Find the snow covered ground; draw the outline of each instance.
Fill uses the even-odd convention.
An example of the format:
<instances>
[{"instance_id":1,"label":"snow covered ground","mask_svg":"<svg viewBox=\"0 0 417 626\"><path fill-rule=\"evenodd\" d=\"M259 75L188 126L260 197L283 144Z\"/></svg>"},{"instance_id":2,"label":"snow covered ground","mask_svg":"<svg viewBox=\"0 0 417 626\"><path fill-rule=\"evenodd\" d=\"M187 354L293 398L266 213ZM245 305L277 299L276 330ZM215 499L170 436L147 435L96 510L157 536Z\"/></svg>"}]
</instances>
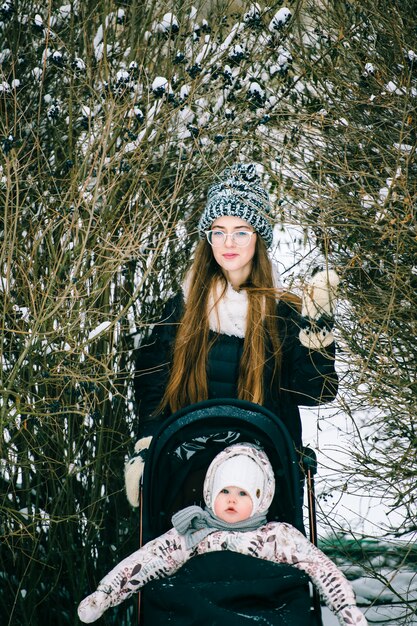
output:
<instances>
[{"instance_id":1,"label":"snow covered ground","mask_svg":"<svg viewBox=\"0 0 417 626\"><path fill-rule=\"evenodd\" d=\"M417 573L405 570L384 571L385 576L391 579L392 589L388 589L384 583L374 579L362 577L352 582L356 593L358 602L370 625L385 626L412 626L417 624ZM339 622L334 614L325 606L322 613L324 626L338 626ZM408 598L409 607L400 601L396 592Z\"/></svg>"},{"instance_id":2,"label":"snow covered ground","mask_svg":"<svg viewBox=\"0 0 417 626\"><path fill-rule=\"evenodd\" d=\"M417 617L412 615L410 616L404 616L404 609L399 610L393 606L382 606L380 607L365 609L361 608L370 625L375 626L414 626L417 622ZM335 615L330 612L330 610L325 607L322 612L323 622L323 626L341 626Z\"/></svg>"},{"instance_id":3,"label":"snow covered ground","mask_svg":"<svg viewBox=\"0 0 417 626\"><path fill-rule=\"evenodd\" d=\"M387 539L381 536L381 524L389 514L391 523L393 518L382 502L377 502L367 493L353 495L337 490L332 493L332 499L318 502L319 508L317 517L319 538L328 537L332 532L344 529L347 536L351 531L355 537L372 537L373 555L380 545L380 555L367 557L366 563L356 562L352 564L346 558L335 559L340 567L351 581L357 597L358 604L365 615L370 625L383 626L417 626L417 564L407 562L407 558L401 555L395 556L395 543L389 542L390 550L387 551ZM316 478L317 494L324 487L330 466L337 467L339 450L343 448L344 439L349 442L349 423L342 415L334 416L329 407L320 409L306 409L302 411L304 441L316 451L318 462L318 474ZM323 611L323 626L335 626L339 624L338 619L324 606ZM409 537L404 539L404 543L411 541ZM368 573L372 569L372 576Z\"/></svg>"},{"instance_id":4,"label":"snow covered ground","mask_svg":"<svg viewBox=\"0 0 417 626\"><path fill-rule=\"evenodd\" d=\"M354 564L345 561L338 564L352 582L357 598L358 603L368 620L369 624L381 626L408 626L417 625L417 568L415 564L408 564L406 558L387 556L387 540L381 537L380 542L381 550L380 555L370 558L369 562L362 564L358 562ZM382 501L375 503L368 493L353 496L347 493L336 492L328 503L319 501L318 522L318 537L325 537L334 530L345 529L347 534L352 530L355 536L372 536L375 553L375 539L388 512ZM303 423L304 441L316 450L318 461L317 491L320 493L321 484L325 481L331 459L337 466L338 458L336 442L342 447L344 435L349 439L349 429L342 416L331 419L323 419L320 415L331 410L321 409L321 411L303 410ZM339 623L336 617L325 607L323 611L324 626L335 626ZM371 577L367 572L370 566L374 570ZM404 603L404 598L408 600L409 606ZM317 429L317 419L321 427Z\"/></svg>"}]
</instances>

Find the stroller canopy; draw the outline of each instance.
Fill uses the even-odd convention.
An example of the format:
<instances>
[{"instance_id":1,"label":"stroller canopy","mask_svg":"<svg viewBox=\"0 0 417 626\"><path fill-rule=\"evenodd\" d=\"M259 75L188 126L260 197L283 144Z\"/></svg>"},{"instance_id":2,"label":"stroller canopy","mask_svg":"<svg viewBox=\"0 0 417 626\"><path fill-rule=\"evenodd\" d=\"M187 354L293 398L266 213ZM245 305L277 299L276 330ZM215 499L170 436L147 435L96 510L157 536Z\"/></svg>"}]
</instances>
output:
<instances>
[{"instance_id":1,"label":"stroller canopy","mask_svg":"<svg viewBox=\"0 0 417 626\"><path fill-rule=\"evenodd\" d=\"M236 400L209 400L191 406L172 415L155 436L145 466L143 492L143 529L144 541L148 541L165 532L172 526L171 519L173 513L192 504L204 505L202 491L205 474L213 458L227 446L241 441L260 445L268 456L274 471L276 482L275 495L268 514L268 521L281 521L290 523L303 532L299 466L294 445L284 425L275 415L262 407L249 402Z\"/></svg>"}]
</instances>

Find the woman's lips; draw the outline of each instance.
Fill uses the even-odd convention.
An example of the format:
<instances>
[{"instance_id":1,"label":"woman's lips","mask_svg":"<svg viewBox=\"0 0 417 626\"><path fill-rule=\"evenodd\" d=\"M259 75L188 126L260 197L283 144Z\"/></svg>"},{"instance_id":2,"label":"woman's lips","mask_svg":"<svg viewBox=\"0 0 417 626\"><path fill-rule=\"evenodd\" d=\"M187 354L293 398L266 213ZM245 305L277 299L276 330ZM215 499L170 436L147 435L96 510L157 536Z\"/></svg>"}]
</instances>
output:
<instances>
[{"instance_id":1,"label":"woman's lips","mask_svg":"<svg viewBox=\"0 0 417 626\"><path fill-rule=\"evenodd\" d=\"M238 256L238 254L230 253L226 254L223 254L223 256L224 258L229 260L234 258Z\"/></svg>"}]
</instances>

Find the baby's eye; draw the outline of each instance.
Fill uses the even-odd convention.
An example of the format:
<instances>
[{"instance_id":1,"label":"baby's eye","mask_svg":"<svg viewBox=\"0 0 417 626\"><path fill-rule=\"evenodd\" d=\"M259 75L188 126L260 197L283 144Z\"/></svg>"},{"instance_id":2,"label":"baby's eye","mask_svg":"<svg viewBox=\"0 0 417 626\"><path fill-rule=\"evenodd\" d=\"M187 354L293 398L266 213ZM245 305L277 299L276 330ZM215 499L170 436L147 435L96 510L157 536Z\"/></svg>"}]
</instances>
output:
<instances>
[{"instance_id":1,"label":"baby's eye","mask_svg":"<svg viewBox=\"0 0 417 626\"><path fill-rule=\"evenodd\" d=\"M229 490L225 488L221 490L221 493L226 494L230 493L229 492Z\"/></svg>"},{"instance_id":2,"label":"baby's eye","mask_svg":"<svg viewBox=\"0 0 417 626\"><path fill-rule=\"evenodd\" d=\"M242 490L240 491L239 492L239 496L245 497L243 496L248 496L248 493L246 491Z\"/></svg>"}]
</instances>

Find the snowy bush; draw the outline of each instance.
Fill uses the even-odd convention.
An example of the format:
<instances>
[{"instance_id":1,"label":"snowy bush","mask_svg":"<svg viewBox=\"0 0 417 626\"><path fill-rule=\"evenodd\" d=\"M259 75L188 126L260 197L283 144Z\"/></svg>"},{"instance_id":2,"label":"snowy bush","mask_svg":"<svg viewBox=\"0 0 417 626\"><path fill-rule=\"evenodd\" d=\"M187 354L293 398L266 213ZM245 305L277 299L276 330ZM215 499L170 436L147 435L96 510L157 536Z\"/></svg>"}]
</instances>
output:
<instances>
[{"instance_id":1,"label":"snowy bush","mask_svg":"<svg viewBox=\"0 0 417 626\"><path fill-rule=\"evenodd\" d=\"M0 171L1 223L2 369L0 412L3 432L0 478L2 493L0 580L1 622L26 626L74 623L74 605L114 563L113 543L123 555L136 547L137 522L124 497L122 468L136 429L131 354L134 337L144 335L171 291L177 288L196 239L196 224L209 182L227 165L246 158L262 163L278 220L301 224L314 250L304 263L329 262L342 274L342 303L338 316L339 360L344 363L339 408L354 419L365 406L370 422L354 425L349 462L338 468L337 482L346 490L371 489L405 514L402 526L384 529L394 534L415 530L416 466L416 162L417 55L414 26L415 2L316 3L312 0L269 4L241 1L196 3L138 2L5 2L0 4ZM133 608L123 605L106 618L120 624L132 623Z\"/></svg>"},{"instance_id":2,"label":"snowy bush","mask_svg":"<svg viewBox=\"0 0 417 626\"><path fill-rule=\"evenodd\" d=\"M93 586L97 574L113 565L112 543L125 553L136 546L136 517L131 514L123 492L123 466L137 428L132 390L132 337L143 334L172 290L178 285L196 238L196 224L209 182L227 165L245 158L261 160L266 140L257 130L261 119L275 108L277 91L291 88L291 74L269 73L268 66L279 64L277 43L286 48L290 22L271 37L268 27L272 12L246 4L226 16L189 4L169 11L165 3L76 2L45 4L29 0L20 3L4 1L0 8L0 192L3 210L1 219L2 385L0 408L3 437L0 482L3 494L1 531L3 544L0 566L2 622L37 625L74 623L74 603ZM119 623L131 623L132 609L126 606L112 613Z\"/></svg>"},{"instance_id":3,"label":"snowy bush","mask_svg":"<svg viewBox=\"0 0 417 626\"><path fill-rule=\"evenodd\" d=\"M305 104L306 122L298 125L288 137L289 158L286 163L286 185L294 202L294 211L314 235L316 242L341 273L346 301L340 316L341 354L347 369L340 399L344 411L356 419L357 432L348 464L340 469L342 481L354 491L371 487L373 496L382 498L385 504L403 515L403 523L382 530L402 535L416 529L416 440L415 425L417 410L416 281L413 271L417 251L416 232L417 167L415 163L417 74L411 47L415 42L414 27L405 16L416 9L415 1L391 5L388 12L386 3L365 2L358 6L348 3L323 11L309 2L309 18L315 27L303 35L303 58L298 52L297 63L303 68L301 96Z\"/></svg>"}]
</instances>

